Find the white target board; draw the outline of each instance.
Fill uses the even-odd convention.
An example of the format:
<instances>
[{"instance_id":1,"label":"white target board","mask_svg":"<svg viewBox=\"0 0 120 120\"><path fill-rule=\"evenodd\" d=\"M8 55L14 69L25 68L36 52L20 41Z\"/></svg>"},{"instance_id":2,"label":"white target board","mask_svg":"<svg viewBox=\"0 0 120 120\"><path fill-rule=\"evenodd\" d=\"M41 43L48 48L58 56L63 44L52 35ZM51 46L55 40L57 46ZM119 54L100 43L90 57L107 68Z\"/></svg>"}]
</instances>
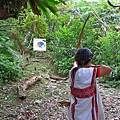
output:
<instances>
[{"instance_id":1,"label":"white target board","mask_svg":"<svg viewBox=\"0 0 120 120\"><path fill-rule=\"evenodd\" d=\"M40 52L45 51L46 51L46 39L34 38L33 43L33 50L36 51L42 51Z\"/></svg>"}]
</instances>

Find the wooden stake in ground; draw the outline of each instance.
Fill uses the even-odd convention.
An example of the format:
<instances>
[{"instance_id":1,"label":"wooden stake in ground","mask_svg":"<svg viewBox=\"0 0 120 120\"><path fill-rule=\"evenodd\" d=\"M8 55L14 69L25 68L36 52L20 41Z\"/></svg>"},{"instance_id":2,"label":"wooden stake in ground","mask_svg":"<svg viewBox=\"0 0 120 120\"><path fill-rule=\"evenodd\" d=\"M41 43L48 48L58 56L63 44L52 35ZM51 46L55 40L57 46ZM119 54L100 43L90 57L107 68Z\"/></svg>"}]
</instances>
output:
<instances>
[{"instance_id":1,"label":"wooden stake in ground","mask_svg":"<svg viewBox=\"0 0 120 120\"><path fill-rule=\"evenodd\" d=\"M20 85L16 88L18 88L18 94L20 99L22 100L26 99L26 89L32 85L37 81L42 79L42 77L40 76L35 76L33 77Z\"/></svg>"}]
</instances>

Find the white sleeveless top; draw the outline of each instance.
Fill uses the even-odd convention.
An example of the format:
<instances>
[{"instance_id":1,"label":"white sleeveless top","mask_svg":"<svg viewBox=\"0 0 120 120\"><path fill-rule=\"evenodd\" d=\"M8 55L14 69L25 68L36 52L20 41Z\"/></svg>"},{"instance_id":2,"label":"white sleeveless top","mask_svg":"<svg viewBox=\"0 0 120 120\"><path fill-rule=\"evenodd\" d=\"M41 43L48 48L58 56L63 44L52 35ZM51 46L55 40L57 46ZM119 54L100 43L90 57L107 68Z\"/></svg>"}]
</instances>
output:
<instances>
[{"instance_id":1,"label":"white sleeveless top","mask_svg":"<svg viewBox=\"0 0 120 120\"><path fill-rule=\"evenodd\" d=\"M71 120L105 120L103 109L102 101L99 93L96 81L96 79L95 79L94 83L96 91L95 95L87 98L79 98L72 95L71 94L70 101L70 107L68 109L68 118ZM91 82L93 74L94 68L79 68L76 72L74 79L74 88L83 89L87 88L91 86ZM68 83L71 87L72 82L71 73L71 70L69 74L69 79ZM72 70L74 68L70 69Z\"/></svg>"}]
</instances>

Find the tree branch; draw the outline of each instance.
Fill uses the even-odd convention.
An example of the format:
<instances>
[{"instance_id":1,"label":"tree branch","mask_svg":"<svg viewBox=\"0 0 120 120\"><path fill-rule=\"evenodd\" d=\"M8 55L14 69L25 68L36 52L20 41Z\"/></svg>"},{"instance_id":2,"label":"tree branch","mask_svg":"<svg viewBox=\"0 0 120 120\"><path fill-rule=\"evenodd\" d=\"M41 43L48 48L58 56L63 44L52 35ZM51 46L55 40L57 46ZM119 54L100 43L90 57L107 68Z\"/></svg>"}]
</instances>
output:
<instances>
[{"instance_id":1,"label":"tree branch","mask_svg":"<svg viewBox=\"0 0 120 120\"><path fill-rule=\"evenodd\" d=\"M0 27L7 26L17 26L17 24L1 24Z\"/></svg>"},{"instance_id":2,"label":"tree branch","mask_svg":"<svg viewBox=\"0 0 120 120\"><path fill-rule=\"evenodd\" d=\"M97 15L98 14L94 13L93 14L97 19L98 21L102 23L102 27L104 32L105 32L105 36L106 36L107 26Z\"/></svg>"}]
</instances>

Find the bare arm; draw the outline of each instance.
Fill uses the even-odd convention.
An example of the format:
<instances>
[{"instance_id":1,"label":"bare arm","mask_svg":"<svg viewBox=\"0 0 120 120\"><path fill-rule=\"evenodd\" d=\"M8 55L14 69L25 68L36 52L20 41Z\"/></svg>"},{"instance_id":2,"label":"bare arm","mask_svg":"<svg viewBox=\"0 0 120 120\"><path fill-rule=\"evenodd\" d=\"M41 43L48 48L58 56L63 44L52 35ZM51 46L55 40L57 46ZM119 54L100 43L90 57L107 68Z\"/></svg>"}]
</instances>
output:
<instances>
[{"instance_id":1,"label":"bare arm","mask_svg":"<svg viewBox=\"0 0 120 120\"><path fill-rule=\"evenodd\" d=\"M112 70L109 66L103 65L92 65L91 63L90 67L99 67L100 71L100 73L99 77L101 77L109 74Z\"/></svg>"},{"instance_id":2,"label":"bare arm","mask_svg":"<svg viewBox=\"0 0 120 120\"><path fill-rule=\"evenodd\" d=\"M110 73L112 70L109 66L103 65L101 65L100 68L100 77L103 76L104 76Z\"/></svg>"},{"instance_id":3,"label":"bare arm","mask_svg":"<svg viewBox=\"0 0 120 120\"><path fill-rule=\"evenodd\" d=\"M86 68L91 67L99 68L99 76L97 77L101 77L109 74L112 70L109 66L103 65L94 65L89 62L89 63L85 65ZM78 62L74 61L74 67L77 67L77 63Z\"/></svg>"}]
</instances>

